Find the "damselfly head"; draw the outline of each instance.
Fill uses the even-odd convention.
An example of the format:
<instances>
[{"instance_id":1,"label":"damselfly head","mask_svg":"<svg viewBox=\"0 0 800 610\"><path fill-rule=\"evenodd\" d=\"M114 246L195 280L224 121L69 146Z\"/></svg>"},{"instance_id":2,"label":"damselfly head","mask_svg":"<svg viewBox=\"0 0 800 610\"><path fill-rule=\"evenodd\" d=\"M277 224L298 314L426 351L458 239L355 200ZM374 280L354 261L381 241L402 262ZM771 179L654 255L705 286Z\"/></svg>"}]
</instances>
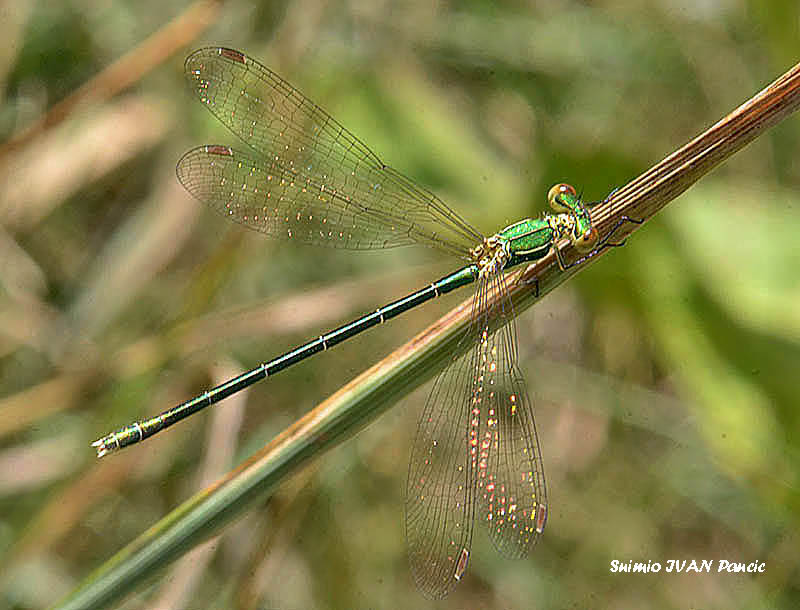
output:
<instances>
[{"instance_id":1,"label":"damselfly head","mask_svg":"<svg viewBox=\"0 0 800 610\"><path fill-rule=\"evenodd\" d=\"M568 184L562 183L552 186L548 193L548 203L553 210L559 213L574 213L577 203L578 196L574 187Z\"/></svg>"}]
</instances>

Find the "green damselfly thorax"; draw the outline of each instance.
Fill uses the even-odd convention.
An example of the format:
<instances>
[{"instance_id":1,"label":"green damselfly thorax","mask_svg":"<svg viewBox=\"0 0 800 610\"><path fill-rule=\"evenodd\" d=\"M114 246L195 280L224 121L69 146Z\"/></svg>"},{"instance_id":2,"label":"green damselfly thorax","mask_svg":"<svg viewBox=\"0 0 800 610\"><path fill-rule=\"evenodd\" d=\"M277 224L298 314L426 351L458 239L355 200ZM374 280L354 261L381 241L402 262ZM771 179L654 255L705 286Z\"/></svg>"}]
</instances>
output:
<instances>
[{"instance_id":1,"label":"green damselfly thorax","mask_svg":"<svg viewBox=\"0 0 800 610\"><path fill-rule=\"evenodd\" d=\"M560 268L567 269L557 245L567 239L584 255L570 266L584 262L609 243L610 234L600 241L588 210L572 186L560 184L549 190L548 201L555 213L515 223L487 238L432 194L388 166L327 113L263 65L235 50L209 47L190 54L185 66L187 78L206 107L250 148L244 153L223 145L205 145L186 152L177 165L178 179L192 195L232 220L271 237L355 250L423 244L466 261L463 267L416 292L327 333L152 418L133 423L94 442L99 457L138 442L252 384L444 293L477 282L469 326L460 340L473 347L462 357L454 357L436 379L421 416L411 455L406 492L406 532L410 562L417 586L430 597L443 597L462 577L468 565L476 509L497 548L508 557L524 557L543 532L548 510L544 475L533 410L517 360L516 334L511 302L502 279L505 270L554 252Z\"/></svg>"}]
</instances>

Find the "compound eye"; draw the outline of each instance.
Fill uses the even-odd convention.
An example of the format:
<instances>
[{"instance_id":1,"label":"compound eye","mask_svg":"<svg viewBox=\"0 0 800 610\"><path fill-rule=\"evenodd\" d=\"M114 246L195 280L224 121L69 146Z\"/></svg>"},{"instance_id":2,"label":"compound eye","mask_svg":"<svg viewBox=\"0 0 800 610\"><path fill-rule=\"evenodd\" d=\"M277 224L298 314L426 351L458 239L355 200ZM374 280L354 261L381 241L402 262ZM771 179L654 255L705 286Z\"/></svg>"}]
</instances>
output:
<instances>
[{"instance_id":1,"label":"compound eye","mask_svg":"<svg viewBox=\"0 0 800 610\"><path fill-rule=\"evenodd\" d=\"M594 249L598 241L598 233L596 228L590 227L579 237L575 241L575 246L578 251L582 253L587 253Z\"/></svg>"},{"instance_id":2,"label":"compound eye","mask_svg":"<svg viewBox=\"0 0 800 610\"><path fill-rule=\"evenodd\" d=\"M560 213L569 213L574 211L574 202L577 198L577 193L573 186L565 183L561 183L553 186L548 193L548 203L553 210Z\"/></svg>"}]
</instances>

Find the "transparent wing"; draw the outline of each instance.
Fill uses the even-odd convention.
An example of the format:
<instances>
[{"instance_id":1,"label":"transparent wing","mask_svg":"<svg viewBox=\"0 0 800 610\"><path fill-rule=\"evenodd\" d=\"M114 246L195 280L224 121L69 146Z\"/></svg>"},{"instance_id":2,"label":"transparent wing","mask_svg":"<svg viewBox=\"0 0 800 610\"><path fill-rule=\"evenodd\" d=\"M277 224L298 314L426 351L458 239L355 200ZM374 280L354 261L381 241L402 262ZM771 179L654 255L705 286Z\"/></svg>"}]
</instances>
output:
<instances>
[{"instance_id":1,"label":"transparent wing","mask_svg":"<svg viewBox=\"0 0 800 610\"><path fill-rule=\"evenodd\" d=\"M303 242L355 249L380 248L419 242L468 259L468 250L481 241L483 236L435 196L383 163L373 152L329 115L265 66L235 50L209 47L195 52L186 59L185 71L190 83L211 112L249 146L253 154L242 154L216 145L191 150L178 164L177 174L183 185L199 199L246 226L274 237L295 238ZM294 217L292 232L285 225L287 217Z\"/></svg>"},{"instance_id":2,"label":"transparent wing","mask_svg":"<svg viewBox=\"0 0 800 610\"><path fill-rule=\"evenodd\" d=\"M517 362L515 331L511 306L501 275L497 273L480 280L474 301L471 325L461 340L475 344L464 356L454 359L437 378L421 415L411 456L406 492L406 536L412 573L419 589L432 598L444 597L462 577L469 559L476 506L480 517L487 525L491 539L501 553L510 557L524 557L542 532L547 518L546 490L541 457L532 408Z\"/></svg>"},{"instance_id":3,"label":"transparent wing","mask_svg":"<svg viewBox=\"0 0 800 610\"><path fill-rule=\"evenodd\" d=\"M477 493L480 518L486 523L492 541L500 553L513 559L525 556L538 539L544 528L547 516L547 497L541 454L535 425L533 407L527 392L525 382L517 363L516 335L510 300L504 293L504 284L496 274L491 281L502 298L496 300L493 315L498 316L503 323L493 335L487 337L481 353L486 362L480 367L483 374L480 404L485 423L481 428L477 474Z\"/></svg>"},{"instance_id":4,"label":"transparent wing","mask_svg":"<svg viewBox=\"0 0 800 610\"><path fill-rule=\"evenodd\" d=\"M411 455L406 490L406 536L411 571L417 586L427 597L443 598L464 574L469 557L474 522L475 480L476 461L471 439L477 438L478 418L472 416L470 407L480 355L481 320L478 315L480 298L476 295L471 324L460 341L475 346L462 356L454 358L437 377L421 414ZM477 294L484 294L486 281L481 279Z\"/></svg>"},{"instance_id":5,"label":"transparent wing","mask_svg":"<svg viewBox=\"0 0 800 610\"><path fill-rule=\"evenodd\" d=\"M253 159L253 154L246 154L220 145L208 145L188 151L179 162L176 171L179 180L191 194L231 220L275 238L293 239L302 243L354 249L384 248L416 243L410 227L381 220L374 214L368 214L363 206L329 185L285 169L279 163ZM448 249L449 253L459 256L463 255L462 250Z\"/></svg>"}]
</instances>

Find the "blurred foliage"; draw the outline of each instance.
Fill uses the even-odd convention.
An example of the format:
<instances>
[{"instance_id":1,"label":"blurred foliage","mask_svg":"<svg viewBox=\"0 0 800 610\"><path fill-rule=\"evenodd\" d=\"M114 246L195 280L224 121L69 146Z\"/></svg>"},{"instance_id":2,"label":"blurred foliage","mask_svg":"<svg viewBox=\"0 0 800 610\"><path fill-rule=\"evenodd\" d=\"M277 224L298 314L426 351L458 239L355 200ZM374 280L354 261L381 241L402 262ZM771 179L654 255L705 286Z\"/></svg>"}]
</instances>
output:
<instances>
[{"instance_id":1,"label":"blurred foliage","mask_svg":"<svg viewBox=\"0 0 800 610\"><path fill-rule=\"evenodd\" d=\"M11 149L7 141L100 71L188 9L175 1L94 3L71 0L61 3L6 2L0 27L5 43L0 60L0 251L0 607L35 608L57 601L96 567L184 499L216 478L332 392L467 295L448 297L290 370L138 447L97 463L90 441L136 417L154 413L324 330L425 284L457 264L414 249L358 254L276 244L225 223L193 201L175 184L173 165L185 149L206 142L232 143L232 137L195 101L182 81L183 55L207 43L237 47L268 64L331 112L388 162L431 189L487 233L541 210L550 184L569 180L597 201L720 118L799 60L800 9L796 0L702 2L655 0L646 3L369 1L225 2L209 28L115 96L87 96L60 121ZM800 368L800 247L800 122L794 118L780 125L689 191L619 249L518 320L523 364L536 405L551 501L546 537L527 560L511 562L499 557L478 527L468 575L448 598L434 605L415 592L406 564L402 519L406 463L424 390L284 484L264 506L127 598L119 607L329 608L796 607L800 598L800 450L797 373ZM766 563L764 574L613 574L612 561L721 560Z\"/></svg>"}]
</instances>

